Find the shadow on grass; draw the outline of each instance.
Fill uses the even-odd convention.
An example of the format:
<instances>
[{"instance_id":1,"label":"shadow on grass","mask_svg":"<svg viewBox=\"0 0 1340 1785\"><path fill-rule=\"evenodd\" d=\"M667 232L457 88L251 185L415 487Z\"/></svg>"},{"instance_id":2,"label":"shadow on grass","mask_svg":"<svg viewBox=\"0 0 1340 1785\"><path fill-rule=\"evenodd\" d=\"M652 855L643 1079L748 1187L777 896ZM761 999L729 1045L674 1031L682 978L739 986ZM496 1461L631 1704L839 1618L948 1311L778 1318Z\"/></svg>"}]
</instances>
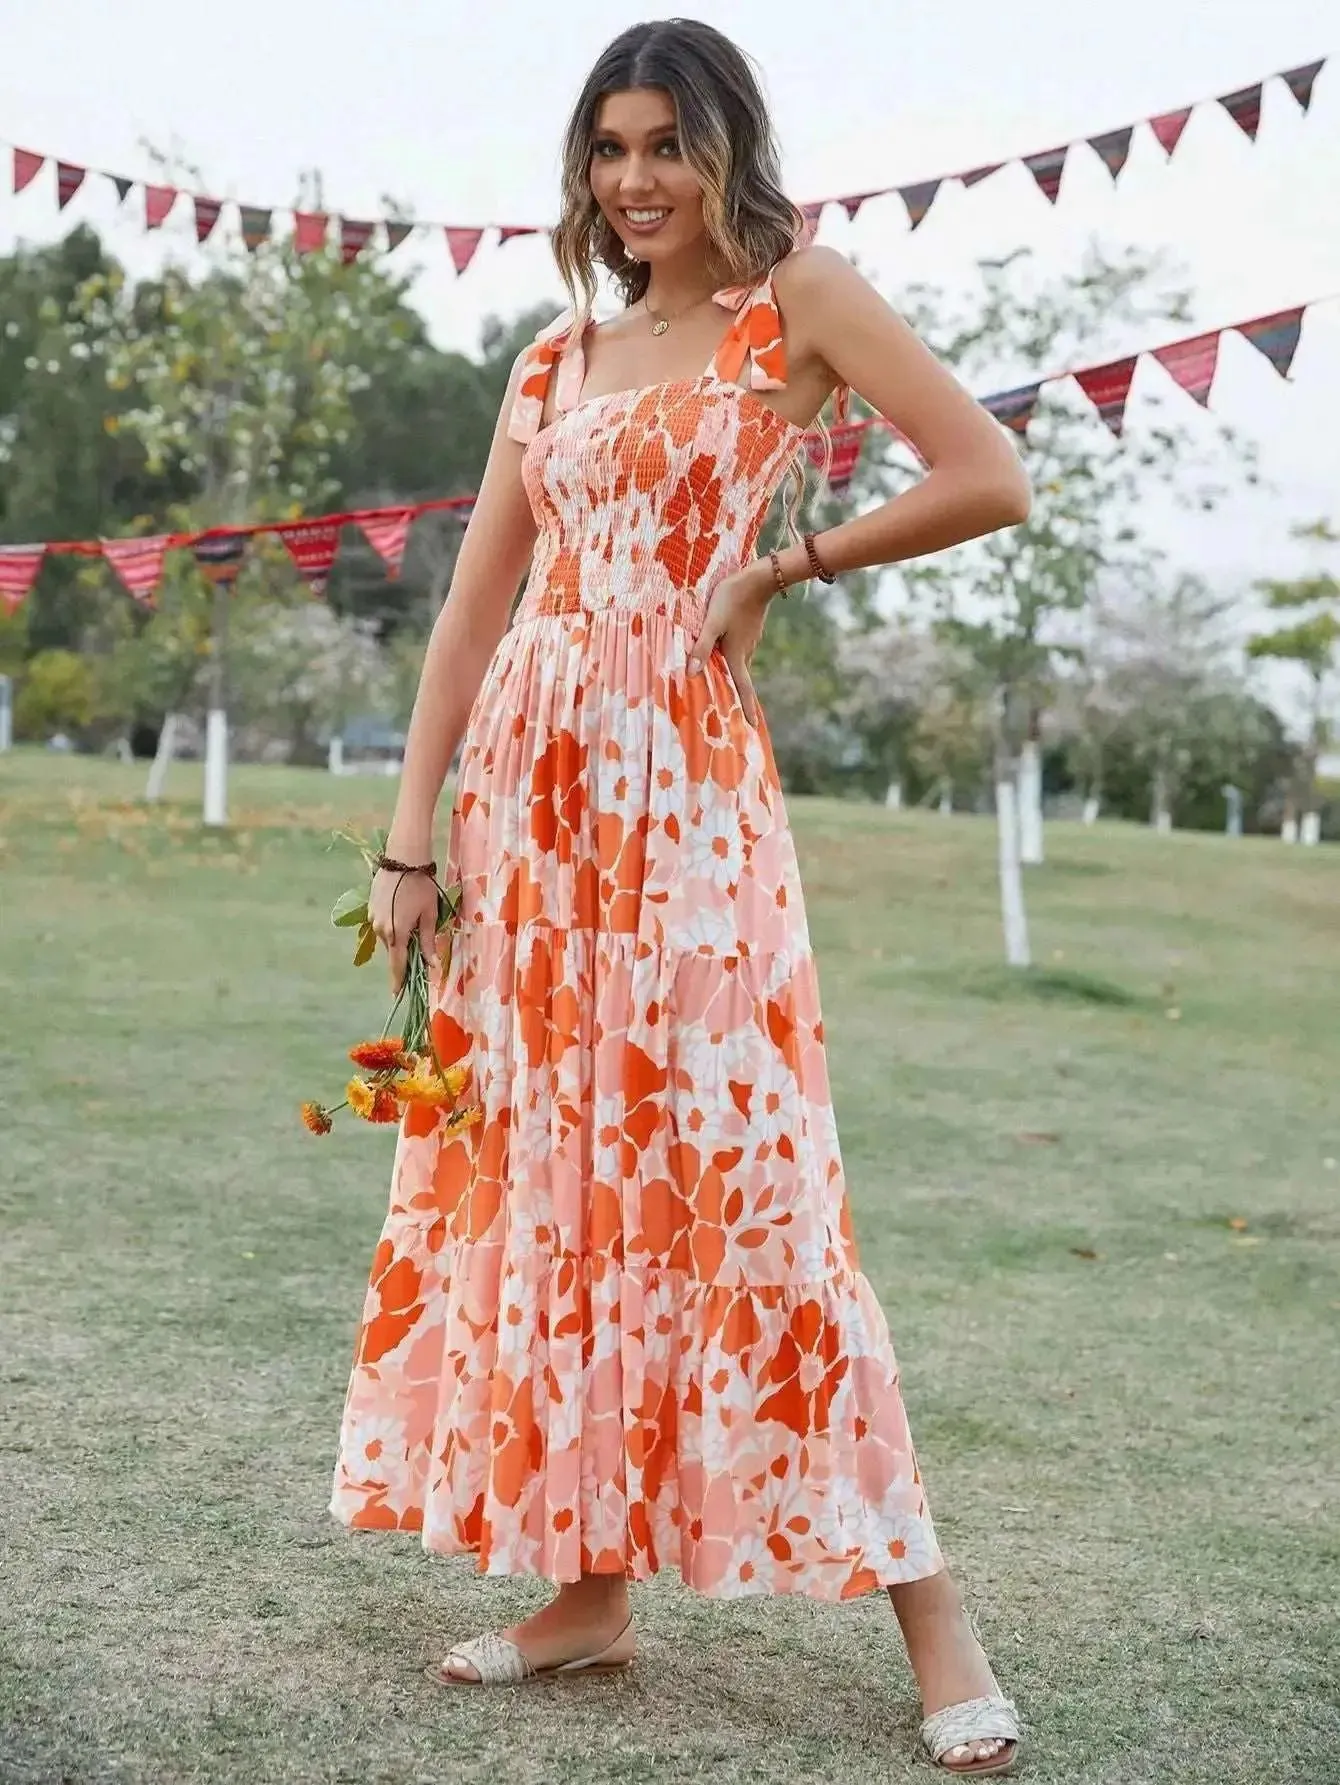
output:
<instances>
[{"instance_id":1,"label":"shadow on grass","mask_svg":"<svg viewBox=\"0 0 1340 1785\"><path fill-rule=\"evenodd\" d=\"M944 969L926 975L938 988L997 1003L1051 1003L1127 1010L1155 1006L1158 1000L1138 993L1110 979L1071 968L1041 967L1022 969L999 965L973 967L967 971Z\"/></svg>"}]
</instances>

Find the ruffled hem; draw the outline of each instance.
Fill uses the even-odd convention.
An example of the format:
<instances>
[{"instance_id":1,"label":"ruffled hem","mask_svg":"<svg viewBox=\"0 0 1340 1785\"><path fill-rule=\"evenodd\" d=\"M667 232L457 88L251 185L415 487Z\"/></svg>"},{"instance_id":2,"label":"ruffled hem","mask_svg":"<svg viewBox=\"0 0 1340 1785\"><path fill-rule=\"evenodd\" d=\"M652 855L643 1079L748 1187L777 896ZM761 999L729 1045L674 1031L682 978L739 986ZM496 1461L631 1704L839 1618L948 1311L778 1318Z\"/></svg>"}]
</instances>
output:
<instances>
[{"instance_id":1,"label":"ruffled hem","mask_svg":"<svg viewBox=\"0 0 1340 1785\"><path fill-rule=\"evenodd\" d=\"M838 1601L938 1572L943 1565L912 1450L891 1344L877 1300L862 1272L840 1269L816 1282L779 1286L703 1284L674 1269L618 1270L604 1256L506 1265L497 1246L461 1245L439 1281L443 1310L436 1346L422 1333L403 1355L362 1360L351 1385L330 1512L350 1528L415 1531L434 1554L476 1556L478 1573L570 1581L584 1572L622 1573L635 1582L676 1567L686 1585L709 1597L797 1594ZM587 1315L580 1331L557 1331L574 1290ZM491 1345L470 1317L471 1306L497 1309Z\"/></svg>"}]
</instances>

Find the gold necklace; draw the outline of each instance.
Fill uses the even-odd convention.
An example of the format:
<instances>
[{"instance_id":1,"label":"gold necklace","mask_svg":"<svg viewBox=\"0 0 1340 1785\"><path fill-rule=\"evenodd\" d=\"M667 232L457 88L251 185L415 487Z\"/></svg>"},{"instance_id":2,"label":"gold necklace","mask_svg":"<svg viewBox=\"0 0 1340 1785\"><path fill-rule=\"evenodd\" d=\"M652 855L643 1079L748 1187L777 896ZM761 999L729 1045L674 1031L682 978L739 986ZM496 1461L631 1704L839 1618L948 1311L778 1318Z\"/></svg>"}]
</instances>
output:
<instances>
[{"instance_id":1,"label":"gold necklace","mask_svg":"<svg viewBox=\"0 0 1340 1785\"><path fill-rule=\"evenodd\" d=\"M668 332L672 322L680 319L702 305L707 299L701 296L671 317L666 316L654 309L645 295L642 301L647 312L653 320L651 334L658 337Z\"/></svg>"}]
</instances>

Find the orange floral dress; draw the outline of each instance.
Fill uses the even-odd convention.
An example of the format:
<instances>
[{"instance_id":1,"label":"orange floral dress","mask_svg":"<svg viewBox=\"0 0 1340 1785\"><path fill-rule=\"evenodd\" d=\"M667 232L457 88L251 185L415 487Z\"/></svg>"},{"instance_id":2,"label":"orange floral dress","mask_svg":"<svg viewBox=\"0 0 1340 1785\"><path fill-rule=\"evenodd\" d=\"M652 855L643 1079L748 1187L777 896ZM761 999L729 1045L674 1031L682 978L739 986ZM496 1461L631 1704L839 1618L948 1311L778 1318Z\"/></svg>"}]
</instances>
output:
<instances>
[{"instance_id":1,"label":"orange floral dress","mask_svg":"<svg viewBox=\"0 0 1340 1785\"><path fill-rule=\"evenodd\" d=\"M717 296L736 316L704 376L582 400L583 347L563 318L533 344L510 424L539 531L531 577L473 703L456 782L446 877L463 885L462 915L433 1021L443 1063L470 1061L484 1121L449 1138L432 1110L409 1109L398 1139L387 1218L375 1253L342 1423L331 1510L347 1526L420 1532L430 1551L476 1554L479 1572L573 1580L584 1570L644 1579L667 1565L708 1596L801 1593L833 1601L936 1572L942 1565L909 1433L886 1319L857 1261L831 1099L817 981L795 851L767 731L746 721L719 651L692 677L685 661L714 583L752 557L769 504L804 435L761 397L787 378L781 323L770 281ZM540 427L549 379L556 375L555 418Z\"/></svg>"}]
</instances>

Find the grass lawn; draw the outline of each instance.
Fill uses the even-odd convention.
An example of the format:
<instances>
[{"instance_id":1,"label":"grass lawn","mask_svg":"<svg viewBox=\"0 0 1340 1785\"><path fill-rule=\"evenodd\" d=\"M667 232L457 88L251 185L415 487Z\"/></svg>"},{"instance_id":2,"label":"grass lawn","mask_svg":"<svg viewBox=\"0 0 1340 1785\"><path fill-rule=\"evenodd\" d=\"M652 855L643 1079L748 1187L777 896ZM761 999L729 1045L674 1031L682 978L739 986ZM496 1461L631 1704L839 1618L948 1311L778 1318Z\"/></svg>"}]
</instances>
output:
<instances>
[{"instance_id":1,"label":"grass lawn","mask_svg":"<svg viewBox=\"0 0 1340 1785\"><path fill-rule=\"evenodd\" d=\"M199 767L182 765L154 814L134 805L143 770L17 751L0 769L0 1781L22 1785L227 1781L358 1784L883 1781L915 1777L916 1698L887 1602L701 1601L667 1575L636 1593L643 1643L635 1674L498 1694L434 1691L419 1670L457 1638L511 1622L546 1594L541 1582L479 1580L469 1561L429 1558L415 1538L346 1533L325 1514L340 1407L391 1160L389 1134L360 1126L314 1141L296 1123L296 1102L341 1082L341 1048L381 1020L381 969L357 976L326 916L353 858L325 853L335 823L384 815L388 784L283 770L239 769L227 836L199 832ZM819 961L837 1109L865 1267L888 1309L936 1524L1002 1678L1029 1718L1028 1777L1070 1785L1312 1784L1340 1778L1336 1388L1340 1284L1340 851L1112 827L1056 827L1028 889L1038 974L1023 981L1000 969L992 833L986 822L792 800Z\"/></svg>"}]
</instances>

